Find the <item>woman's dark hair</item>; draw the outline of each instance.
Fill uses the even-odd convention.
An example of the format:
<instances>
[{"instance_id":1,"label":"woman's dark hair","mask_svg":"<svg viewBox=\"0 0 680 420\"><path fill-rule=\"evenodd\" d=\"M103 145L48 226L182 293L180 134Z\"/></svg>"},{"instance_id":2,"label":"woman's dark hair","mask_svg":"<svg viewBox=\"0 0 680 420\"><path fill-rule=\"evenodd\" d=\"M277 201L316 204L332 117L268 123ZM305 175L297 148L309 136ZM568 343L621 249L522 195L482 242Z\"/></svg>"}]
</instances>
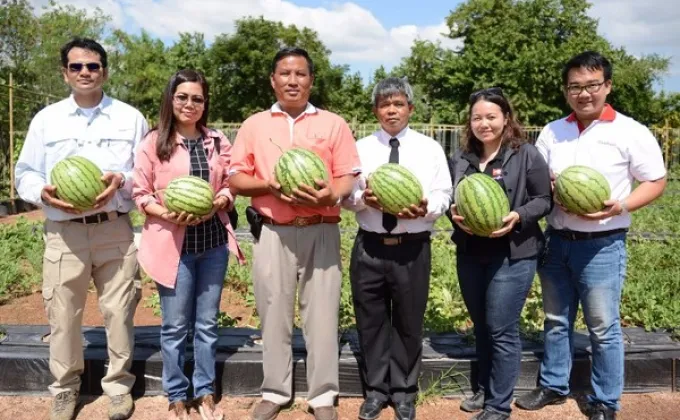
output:
<instances>
[{"instance_id":1,"label":"woman's dark hair","mask_svg":"<svg viewBox=\"0 0 680 420\"><path fill-rule=\"evenodd\" d=\"M98 54L103 68L107 68L108 63L106 50L98 43L93 39L76 37L62 46L60 52L60 56L62 67L67 68L68 66L68 55L72 48L79 48L91 51Z\"/></svg>"},{"instance_id":2,"label":"woman's dark hair","mask_svg":"<svg viewBox=\"0 0 680 420\"><path fill-rule=\"evenodd\" d=\"M208 84L203 74L198 71L190 69L186 69L176 72L170 79L163 93L161 103L159 121L154 130L158 130L158 136L156 142L156 149L159 160L168 162L176 146L175 141L175 118L173 110L174 95L178 86L183 83L188 82L195 82L201 85L205 102L203 106L203 114L196 124L197 128L201 131L207 126L207 120L209 112L209 89Z\"/></svg>"},{"instance_id":3,"label":"woman's dark hair","mask_svg":"<svg viewBox=\"0 0 680 420\"><path fill-rule=\"evenodd\" d=\"M471 127L472 108L478 102L482 100L493 103L499 106L508 122L504 128L501 137L501 145L516 149L520 147L526 140L524 133L520 125L516 119L511 106L508 100L504 95L501 89L497 87L493 87L477 91L470 95L469 102L468 115L465 132L461 147L466 152L472 152L479 156L483 153L483 145L481 141L475 137Z\"/></svg>"}]
</instances>

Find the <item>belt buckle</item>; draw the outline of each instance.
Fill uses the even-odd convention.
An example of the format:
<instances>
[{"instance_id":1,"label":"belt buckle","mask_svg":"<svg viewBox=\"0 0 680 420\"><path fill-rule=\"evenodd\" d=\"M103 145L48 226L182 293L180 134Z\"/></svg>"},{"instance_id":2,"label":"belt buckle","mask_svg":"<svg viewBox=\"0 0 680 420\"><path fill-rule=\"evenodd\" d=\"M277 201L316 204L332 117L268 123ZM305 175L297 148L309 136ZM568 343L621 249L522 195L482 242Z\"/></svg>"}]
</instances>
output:
<instances>
[{"instance_id":1,"label":"belt buckle","mask_svg":"<svg viewBox=\"0 0 680 420\"><path fill-rule=\"evenodd\" d=\"M308 218L298 216L294 218L293 224L294 226L299 227L303 227L308 226L310 221Z\"/></svg>"},{"instance_id":2,"label":"belt buckle","mask_svg":"<svg viewBox=\"0 0 680 420\"><path fill-rule=\"evenodd\" d=\"M570 240L574 241L577 240L577 236L575 232L570 231L569 233L568 231L568 236Z\"/></svg>"},{"instance_id":3,"label":"belt buckle","mask_svg":"<svg viewBox=\"0 0 680 420\"><path fill-rule=\"evenodd\" d=\"M397 245L401 243L401 238L399 237L389 237L387 238L383 238L383 244L392 246L393 245Z\"/></svg>"}]
</instances>

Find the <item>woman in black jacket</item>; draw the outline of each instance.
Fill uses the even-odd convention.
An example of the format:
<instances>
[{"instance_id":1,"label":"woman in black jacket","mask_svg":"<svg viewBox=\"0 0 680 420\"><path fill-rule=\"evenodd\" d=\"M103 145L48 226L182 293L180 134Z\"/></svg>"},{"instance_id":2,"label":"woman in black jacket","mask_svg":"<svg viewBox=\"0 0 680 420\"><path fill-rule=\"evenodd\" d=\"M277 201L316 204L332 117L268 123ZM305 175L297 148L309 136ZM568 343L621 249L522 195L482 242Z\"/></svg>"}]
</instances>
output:
<instances>
[{"instance_id":1,"label":"woman in black jacket","mask_svg":"<svg viewBox=\"0 0 680 420\"><path fill-rule=\"evenodd\" d=\"M464 218L457 214L455 202L451 207L449 215L454 227L452 238L456 245L457 259L457 272L462 294L474 325L479 372L476 394L461 404L461 409L472 412L484 409L472 418L479 420L501 420L509 417L513 390L519 373L521 354L521 344L519 336L519 318L536 271L537 258L544 245L544 236L537 222L549 213L552 205L550 173L547 164L534 146L526 142L508 101L499 88L489 88L473 93L470 98L466 135L461 148L449 161L454 190L463 177L480 172L493 177L506 192L511 210L503 220L504 226L488 238L473 235L466 225Z\"/></svg>"}]
</instances>

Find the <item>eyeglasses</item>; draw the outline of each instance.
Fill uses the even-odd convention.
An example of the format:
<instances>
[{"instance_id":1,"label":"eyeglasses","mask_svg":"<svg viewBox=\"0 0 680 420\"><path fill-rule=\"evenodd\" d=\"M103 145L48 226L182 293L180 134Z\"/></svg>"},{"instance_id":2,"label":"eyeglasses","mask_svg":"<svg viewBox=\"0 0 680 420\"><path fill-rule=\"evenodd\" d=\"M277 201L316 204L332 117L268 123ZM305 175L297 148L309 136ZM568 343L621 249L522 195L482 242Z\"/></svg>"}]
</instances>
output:
<instances>
[{"instance_id":1,"label":"eyeglasses","mask_svg":"<svg viewBox=\"0 0 680 420\"><path fill-rule=\"evenodd\" d=\"M501 88L497 87L490 87L473 92L469 97L469 101L472 105L480 96L504 96Z\"/></svg>"},{"instance_id":2,"label":"eyeglasses","mask_svg":"<svg viewBox=\"0 0 680 420\"><path fill-rule=\"evenodd\" d=\"M72 72L78 72L82 71L83 67L87 67L88 71L93 72L99 71L102 67L103 66L99 63L94 62L91 62L87 63L69 63L68 65L68 69Z\"/></svg>"},{"instance_id":3,"label":"eyeglasses","mask_svg":"<svg viewBox=\"0 0 680 420\"><path fill-rule=\"evenodd\" d=\"M200 106L204 105L205 101L203 97L195 95L190 97L189 95L183 94L178 94L174 96L174 100L177 104L182 105L186 105L190 99L192 103L198 106Z\"/></svg>"},{"instance_id":4,"label":"eyeglasses","mask_svg":"<svg viewBox=\"0 0 680 420\"><path fill-rule=\"evenodd\" d=\"M589 94L595 93L599 91L606 81L603 81L598 83L592 83L584 86L576 85L570 85L565 87L565 89L569 95L576 96L580 95L584 90Z\"/></svg>"}]
</instances>

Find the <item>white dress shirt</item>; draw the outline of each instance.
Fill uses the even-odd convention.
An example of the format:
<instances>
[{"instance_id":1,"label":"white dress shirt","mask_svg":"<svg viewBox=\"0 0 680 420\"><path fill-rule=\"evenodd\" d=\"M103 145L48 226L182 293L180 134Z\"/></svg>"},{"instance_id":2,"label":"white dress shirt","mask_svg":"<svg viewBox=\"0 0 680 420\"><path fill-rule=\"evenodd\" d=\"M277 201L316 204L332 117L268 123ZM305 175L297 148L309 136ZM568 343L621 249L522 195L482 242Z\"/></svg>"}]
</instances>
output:
<instances>
[{"instance_id":1,"label":"white dress shirt","mask_svg":"<svg viewBox=\"0 0 680 420\"><path fill-rule=\"evenodd\" d=\"M581 133L577 121L566 118L554 121L545 126L537 140L536 147L543 156L551 170L556 176L565 169L573 165L584 165L596 169L607 179L611 188L611 200L625 200L631 192L634 180L641 181L653 181L664 177L666 172L661 151L658 143L649 129L631 118L617 112L613 121L595 120ZM603 231L630 227L631 217L628 212L602 220L590 221L566 213L555 205L547 218L548 223L556 229L563 229L586 232Z\"/></svg>"},{"instance_id":2,"label":"white dress shirt","mask_svg":"<svg viewBox=\"0 0 680 420\"><path fill-rule=\"evenodd\" d=\"M15 171L17 193L22 199L42 207L48 219L56 221L66 220L95 213L112 211L129 212L134 206L131 198L133 178L132 173L136 148L148 129L148 125L144 117L138 110L129 105L104 95L100 103L90 113L82 110L72 96L42 109L32 120ZM104 172L122 172L126 181L106 206L85 212L78 216L44 205L41 199L41 190L51 183L50 176L51 171L57 162L69 156L83 156L97 165Z\"/></svg>"},{"instance_id":3,"label":"white dress shirt","mask_svg":"<svg viewBox=\"0 0 680 420\"><path fill-rule=\"evenodd\" d=\"M399 164L404 166L416 176L423 186L425 197L428 201L428 213L423 217L415 219L399 219L396 227L391 234L408 233L415 233L432 230L434 223L450 206L452 193L452 184L445 153L440 144L433 139L406 127L396 137L399 141ZM363 230L380 233L387 233L382 224L383 213L366 205L362 198L363 193L366 187L366 179L381 165L389 162L391 147L388 142L392 137L382 129L370 135L357 141L357 147L362 166L362 174L356 181L352 194L343 203L343 207L356 212L357 223Z\"/></svg>"}]
</instances>

